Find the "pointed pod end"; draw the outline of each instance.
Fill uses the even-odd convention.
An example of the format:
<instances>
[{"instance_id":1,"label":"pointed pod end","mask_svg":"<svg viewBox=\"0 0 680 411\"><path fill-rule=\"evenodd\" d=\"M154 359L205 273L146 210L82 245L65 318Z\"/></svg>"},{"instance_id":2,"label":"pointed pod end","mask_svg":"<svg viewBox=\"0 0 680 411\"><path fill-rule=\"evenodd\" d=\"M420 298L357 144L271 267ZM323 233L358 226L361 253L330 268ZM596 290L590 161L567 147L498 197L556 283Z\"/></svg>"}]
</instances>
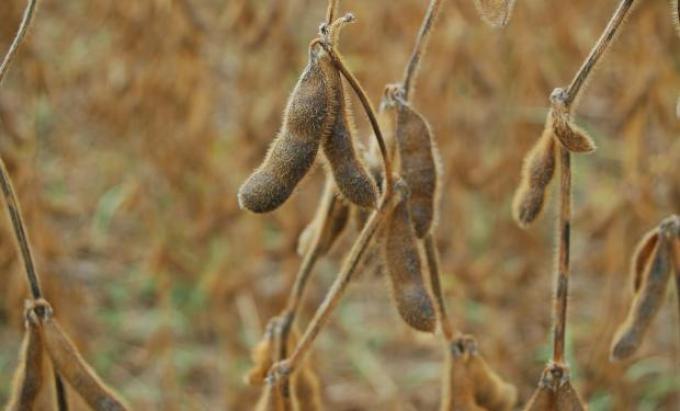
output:
<instances>
[{"instance_id":1,"label":"pointed pod end","mask_svg":"<svg viewBox=\"0 0 680 411\"><path fill-rule=\"evenodd\" d=\"M610 357L609 355L610 362L617 362L628 359L630 357L638 350L639 342L637 336L632 330L626 330L624 329L617 334L613 341L610 352Z\"/></svg>"}]
</instances>

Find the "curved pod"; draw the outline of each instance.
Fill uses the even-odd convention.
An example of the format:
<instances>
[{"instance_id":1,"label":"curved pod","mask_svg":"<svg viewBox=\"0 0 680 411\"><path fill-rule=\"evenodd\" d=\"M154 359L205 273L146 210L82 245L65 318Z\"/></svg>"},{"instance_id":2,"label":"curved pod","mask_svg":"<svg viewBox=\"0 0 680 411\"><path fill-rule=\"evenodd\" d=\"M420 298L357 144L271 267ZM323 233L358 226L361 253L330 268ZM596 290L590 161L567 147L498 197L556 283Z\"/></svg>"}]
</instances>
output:
<instances>
[{"instance_id":1,"label":"curved pod","mask_svg":"<svg viewBox=\"0 0 680 411\"><path fill-rule=\"evenodd\" d=\"M239 189L238 198L240 206L256 213L266 213L274 210L283 204L290 196L297 185L308 172L314 163L321 140L331 132L338 111L337 91L340 86L338 74L329 57L319 45L310 46L309 62L290 97L285 111L282 128L271 145L263 162Z\"/></svg>"}]
</instances>

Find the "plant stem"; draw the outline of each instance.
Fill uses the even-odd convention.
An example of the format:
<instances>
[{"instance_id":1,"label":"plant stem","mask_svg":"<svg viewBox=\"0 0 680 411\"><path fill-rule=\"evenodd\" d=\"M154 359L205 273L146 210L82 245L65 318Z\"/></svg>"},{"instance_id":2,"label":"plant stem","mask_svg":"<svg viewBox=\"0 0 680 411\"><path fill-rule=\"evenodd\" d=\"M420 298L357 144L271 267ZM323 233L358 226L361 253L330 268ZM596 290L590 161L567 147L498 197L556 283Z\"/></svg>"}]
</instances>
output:
<instances>
[{"instance_id":1,"label":"plant stem","mask_svg":"<svg viewBox=\"0 0 680 411\"><path fill-rule=\"evenodd\" d=\"M329 0L328 3L326 15L326 20L327 24L331 24L335 18L337 14L338 4L339 6L339 0Z\"/></svg>"},{"instance_id":2,"label":"plant stem","mask_svg":"<svg viewBox=\"0 0 680 411\"><path fill-rule=\"evenodd\" d=\"M622 0L606 27L604 31L592 49L590 53L576 74L568 88L566 93L565 106L570 107L577 98L581 90L592 70L599 61L610 44L632 6L635 0Z\"/></svg>"},{"instance_id":3,"label":"plant stem","mask_svg":"<svg viewBox=\"0 0 680 411\"><path fill-rule=\"evenodd\" d=\"M28 0L20 25L16 34L4 59L0 65L0 83L1 83L24 37L31 23L37 2L37 0Z\"/></svg>"},{"instance_id":4,"label":"plant stem","mask_svg":"<svg viewBox=\"0 0 680 411\"><path fill-rule=\"evenodd\" d=\"M443 336L447 342L451 342L456 333L447 313L440 281L440 276L438 252L436 246L436 242L432 234L428 234L425 240L425 247L431 288L435 299L435 307Z\"/></svg>"},{"instance_id":5,"label":"plant stem","mask_svg":"<svg viewBox=\"0 0 680 411\"><path fill-rule=\"evenodd\" d=\"M557 268L558 272L554 304L553 362L559 364L564 363L566 321L568 300L568 283L570 266L571 184L571 153L564 147L559 144L560 170L559 216L557 228L558 244L558 255ZM634 0L622 0L607 25L604 31L596 43L564 93L555 94L558 104L563 104L568 112L572 111L580 93L589 76L611 43L633 5Z\"/></svg>"},{"instance_id":6,"label":"plant stem","mask_svg":"<svg viewBox=\"0 0 680 411\"><path fill-rule=\"evenodd\" d=\"M419 31L414 48L404 74L403 86L404 100L408 101L409 96L414 87L415 79L422 57L426 49L431 31L441 6L443 0L431 0Z\"/></svg>"},{"instance_id":7,"label":"plant stem","mask_svg":"<svg viewBox=\"0 0 680 411\"><path fill-rule=\"evenodd\" d=\"M358 97L370 122L380 149L383 164L385 187L381 202L384 203L392 196L393 183L392 168L383 135L379 126L374 109L366 93L354 75L348 70L339 54L329 45L317 39L318 43L324 48L331 58L333 62L348 82Z\"/></svg>"},{"instance_id":8,"label":"plant stem","mask_svg":"<svg viewBox=\"0 0 680 411\"><path fill-rule=\"evenodd\" d=\"M24 264L26 276L31 294L34 300L42 298L42 291L32 255L30 244L23 221L20 205L16 196L8 171L2 158L0 156L0 183L6 203L8 213L10 217L15 235L16 242L20 250L20 254ZM0 84L1 84L30 26L38 0L28 0L17 32L0 66ZM57 407L59 411L68 411L68 403L63 383L58 373L54 370L54 379L57 398Z\"/></svg>"},{"instance_id":9,"label":"plant stem","mask_svg":"<svg viewBox=\"0 0 680 411\"><path fill-rule=\"evenodd\" d=\"M11 221L17 243L24 266L26 276L33 300L39 299L43 296L38 276L36 272L34 262L30 245L23 220L20 205L16 197L14 189L4 162L0 157L0 184L6 203L7 211Z\"/></svg>"},{"instance_id":10,"label":"plant stem","mask_svg":"<svg viewBox=\"0 0 680 411\"><path fill-rule=\"evenodd\" d=\"M298 366L304 358L321 329L325 325L347 288L372 238L395 204L392 195L382 201L378 209L373 212L367 221L344 261L340 271L330 289L314 315L290 357L273 365L270 372L270 377L275 381L287 378Z\"/></svg>"},{"instance_id":11,"label":"plant stem","mask_svg":"<svg viewBox=\"0 0 680 411\"><path fill-rule=\"evenodd\" d=\"M557 226L558 243L557 280L554 301L554 318L553 353L552 362L558 364L564 363L566 321L568 297L568 285L570 265L571 184L571 153L565 148L559 145L560 167L559 215Z\"/></svg>"}]
</instances>

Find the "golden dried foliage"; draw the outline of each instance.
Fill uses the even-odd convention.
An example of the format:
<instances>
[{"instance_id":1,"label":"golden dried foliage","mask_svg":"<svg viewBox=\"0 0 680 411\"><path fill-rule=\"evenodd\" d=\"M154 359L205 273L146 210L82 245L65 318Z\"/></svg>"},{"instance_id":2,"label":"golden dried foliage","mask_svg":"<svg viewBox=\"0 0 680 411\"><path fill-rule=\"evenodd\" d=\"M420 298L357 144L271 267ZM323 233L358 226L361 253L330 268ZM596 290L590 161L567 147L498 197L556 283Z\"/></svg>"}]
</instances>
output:
<instances>
[{"instance_id":1,"label":"golden dried foliage","mask_svg":"<svg viewBox=\"0 0 680 411\"><path fill-rule=\"evenodd\" d=\"M98 373L125 395L133 409L162 409L172 403L179 409L250 409L261 392L241 383L250 350L266 319L279 312L299 265L298 234L313 217L323 183L322 172L311 170L282 208L260 218L240 212L235 196L242 181L259 165L281 123L281 112L305 62L307 47L324 14L325 2L187 1L147 1L41 2L38 18L3 85L0 101L0 149L22 203L45 293L85 358L94 360ZM422 67L414 104L436 131L443 164L440 216L436 235L441 253L442 286L458 325L481 337L486 358L519 388L519 403L526 403L541 367L536 354L544 345L551 314L542 304L551 289L551 233L542 225L531 231L518 230L509 212L522 158L544 126L547 92L570 79L611 12L613 3L576 0L558 6L541 0L521 0L503 32L485 28L472 1L446 2ZM638 355L643 359L670 358L666 363L645 362L650 372L637 379L627 363L613 366L608 362L611 339L631 300L621 287L628 257L642 234L680 206L680 126L674 113L680 82L673 56L680 55L680 47L666 2L642 2L593 78L574 116L598 143L598 151L586 159L576 158L572 259L576 275L571 287L570 345L580 393L614 409L637 409L642 402L658 410L672 410L679 398L677 387L666 389L677 355L677 315L668 303L660 308L655 326L650 328ZM315 348L315 365L323 377L328 409L434 409L439 403L441 356L433 339L395 327L383 279L361 274ZM387 82L400 78L425 8L423 1L407 0L386 7L382 2L347 2L359 19L343 40L343 54L375 102ZM0 267L4 273L0 296L0 375L8 377L18 362L26 287L7 219L0 219ZM323 295L353 234L347 231L318 267L300 314L303 325ZM0 5L0 41L4 48L13 38L25 1L10 0ZM357 148L371 132L357 113ZM10 384L0 386L0 403L8 402ZM265 4L286 3L273 18ZM74 411L89 409L72 394ZM161 378L163 358L174 371ZM181 394L162 389L167 386L182 387Z\"/></svg>"}]
</instances>

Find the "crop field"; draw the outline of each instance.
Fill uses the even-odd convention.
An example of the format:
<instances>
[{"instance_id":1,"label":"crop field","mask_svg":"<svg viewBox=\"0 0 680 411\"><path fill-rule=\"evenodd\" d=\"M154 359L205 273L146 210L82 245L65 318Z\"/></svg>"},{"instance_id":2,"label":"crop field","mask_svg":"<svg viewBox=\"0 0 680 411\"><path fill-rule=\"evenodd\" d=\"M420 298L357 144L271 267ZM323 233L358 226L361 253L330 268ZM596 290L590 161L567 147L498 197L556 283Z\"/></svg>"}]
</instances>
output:
<instances>
[{"instance_id":1,"label":"crop field","mask_svg":"<svg viewBox=\"0 0 680 411\"><path fill-rule=\"evenodd\" d=\"M680 407L680 29L678 0L342 0L1 0L0 9L0 209L0 262L0 406L9 411L49 410L464 411L677 411Z\"/></svg>"}]
</instances>

